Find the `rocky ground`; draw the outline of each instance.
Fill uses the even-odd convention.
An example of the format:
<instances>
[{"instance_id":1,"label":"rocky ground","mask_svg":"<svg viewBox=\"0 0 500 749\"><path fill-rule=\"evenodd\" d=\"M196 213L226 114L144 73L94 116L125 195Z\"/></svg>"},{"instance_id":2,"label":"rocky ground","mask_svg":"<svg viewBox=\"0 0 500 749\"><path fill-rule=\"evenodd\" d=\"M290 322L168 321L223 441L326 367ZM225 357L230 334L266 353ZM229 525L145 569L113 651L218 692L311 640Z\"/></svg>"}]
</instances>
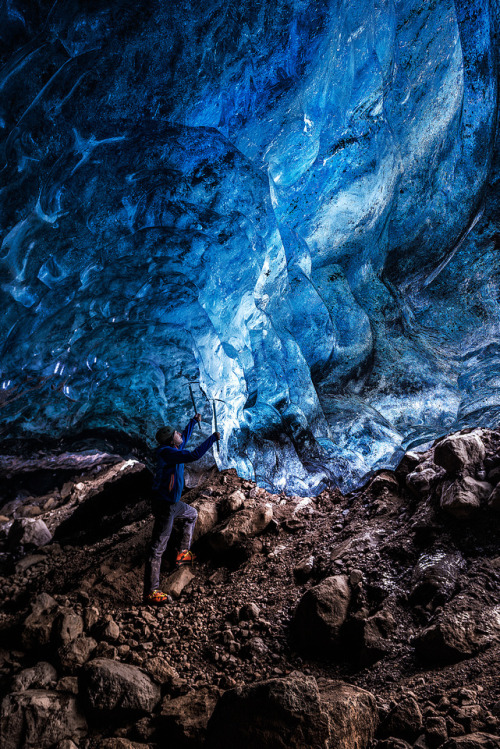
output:
<instances>
[{"instance_id":1,"label":"rocky ground","mask_svg":"<svg viewBox=\"0 0 500 749\"><path fill-rule=\"evenodd\" d=\"M175 533L165 559L162 587L171 594L169 604L159 609L141 604L143 564L152 523L147 502L150 473L138 455L86 449L48 454L40 450L28 461L13 453L0 458L0 556L1 560L0 671L2 747L85 747L276 748L369 749L471 749L500 747L500 557L499 546L500 478L500 432L473 430L450 435L423 454L407 453L396 471L381 471L363 488L346 496L329 490L314 499L271 495L230 471L208 473L184 498L199 509L195 548L199 559L194 569L174 570Z\"/></svg>"}]
</instances>

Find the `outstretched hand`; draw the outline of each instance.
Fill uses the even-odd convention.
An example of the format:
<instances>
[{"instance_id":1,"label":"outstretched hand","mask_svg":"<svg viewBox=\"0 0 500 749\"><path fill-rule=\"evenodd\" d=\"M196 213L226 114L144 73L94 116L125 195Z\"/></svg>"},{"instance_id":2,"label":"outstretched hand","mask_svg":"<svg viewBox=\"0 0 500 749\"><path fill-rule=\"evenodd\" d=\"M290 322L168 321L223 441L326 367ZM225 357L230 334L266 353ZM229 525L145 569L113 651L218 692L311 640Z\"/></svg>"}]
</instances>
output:
<instances>
[{"instance_id":1,"label":"outstretched hand","mask_svg":"<svg viewBox=\"0 0 500 749\"><path fill-rule=\"evenodd\" d=\"M214 432L214 436L215 436L217 440L220 440L220 436L221 436L219 432Z\"/></svg>"},{"instance_id":2,"label":"outstretched hand","mask_svg":"<svg viewBox=\"0 0 500 749\"><path fill-rule=\"evenodd\" d=\"M202 418L200 413L196 413L198 414L195 414L194 419L199 423L201 422L201 418Z\"/></svg>"}]
</instances>

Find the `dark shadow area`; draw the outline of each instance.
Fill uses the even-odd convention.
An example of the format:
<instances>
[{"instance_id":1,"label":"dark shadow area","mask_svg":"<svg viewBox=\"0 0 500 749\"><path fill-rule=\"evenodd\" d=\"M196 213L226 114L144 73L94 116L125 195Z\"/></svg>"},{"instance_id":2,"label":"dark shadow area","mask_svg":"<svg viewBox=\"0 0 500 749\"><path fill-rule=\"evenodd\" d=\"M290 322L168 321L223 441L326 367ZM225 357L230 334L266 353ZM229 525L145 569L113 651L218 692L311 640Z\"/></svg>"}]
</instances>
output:
<instances>
[{"instance_id":1,"label":"dark shadow area","mask_svg":"<svg viewBox=\"0 0 500 749\"><path fill-rule=\"evenodd\" d=\"M89 544L108 537L119 530L124 526L146 517L150 512L150 506L148 498L151 486L152 476L147 468L139 473L127 476L126 489L120 481L105 486L99 494L86 500L72 515L58 527L54 535L54 542L77 545Z\"/></svg>"}]
</instances>

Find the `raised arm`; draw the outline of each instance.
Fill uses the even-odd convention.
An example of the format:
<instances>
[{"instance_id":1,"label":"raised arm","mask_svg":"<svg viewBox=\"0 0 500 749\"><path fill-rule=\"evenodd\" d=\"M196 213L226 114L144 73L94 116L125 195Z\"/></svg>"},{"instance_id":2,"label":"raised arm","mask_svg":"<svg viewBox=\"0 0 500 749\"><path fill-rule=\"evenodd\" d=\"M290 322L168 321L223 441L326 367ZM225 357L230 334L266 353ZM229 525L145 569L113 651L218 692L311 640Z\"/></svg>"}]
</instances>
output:
<instances>
[{"instance_id":1,"label":"raised arm","mask_svg":"<svg viewBox=\"0 0 500 749\"><path fill-rule=\"evenodd\" d=\"M183 449L177 449L166 446L160 448L159 452L164 461L170 465L193 462L202 457L216 440L217 438L216 433L214 433L206 440L191 451Z\"/></svg>"},{"instance_id":2,"label":"raised arm","mask_svg":"<svg viewBox=\"0 0 500 749\"><path fill-rule=\"evenodd\" d=\"M198 414L196 414L195 417L191 418L187 425L182 433L183 442L181 444L183 448L187 443L192 434L195 424L201 420L201 416Z\"/></svg>"}]
</instances>

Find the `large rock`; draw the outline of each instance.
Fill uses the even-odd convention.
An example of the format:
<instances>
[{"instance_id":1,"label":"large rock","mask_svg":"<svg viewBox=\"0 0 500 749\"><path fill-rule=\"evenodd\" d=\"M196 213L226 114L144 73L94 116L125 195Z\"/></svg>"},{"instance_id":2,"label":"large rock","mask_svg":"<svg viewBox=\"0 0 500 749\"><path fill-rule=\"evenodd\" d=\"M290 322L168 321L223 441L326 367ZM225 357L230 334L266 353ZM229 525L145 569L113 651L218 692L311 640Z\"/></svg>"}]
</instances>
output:
<instances>
[{"instance_id":1,"label":"large rock","mask_svg":"<svg viewBox=\"0 0 500 749\"><path fill-rule=\"evenodd\" d=\"M14 520L9 530L8 537L8 546L12 549L20 546L27 547L41 547L49 543L52 539L52 535L44 521L40 518L23 518Z\"/></svg>"},{"instance_id":2,"label":"large rock","mask_svg":"<svg viewBox=\"0 0 500 749\"><path fill-rule=\"evenodd\" d=\"M457 519L462 520L469 519L480 507L482 501L487 499L491 494L492 487L489 483L477 480L466 475L454 481L444 483L441 492L440 504L441 508Z\"/></svg>"},{"instance_id":3,"label":"large rock","mask_svg":"<svg viewBox=\"0 0 500 749\"><path fill-rule=\"evenodd\" d=\"M342 682L332 682L328 680L319 680L318 685L323 706L327 710L329 718L329 749L364 749L369 746L373 739L378 725L378 712L375 698L370 692L352 685Z\"/></svg>"},{"instance_id":4,"label":"large rock","mask_svg":"<svg viewBox=\"0 0 500 749\"><path fill-rule=\"evenodd\" d=\"M98 645L97 641L91 637L82 635L58 649L59 662L64 670L70 672L74 672L91 658Z\"/></svg>"},{"instance_id":5,"label":"large rock","mask_svg":"<svg viewBox=\"0 0 500 749\"><path fill-rule=\"evenodd\" d=\"M479 430L467 434L457 433L448 436L436 444L434 451L434 461L437 465L442 467L448 472L454 474L463 471L467 471L473 473L478 466L483 462L486 453L484 444Z\"/></svg>"},{"instance_id":6,"label":"large rock","mask_svg":"<svg viewBox=\"0 0 500 749\"><path fill-rule=\"evenodd\" d=\"M13 692L24 691L28 689L43 689L55 685L57 681L57 671L50 663L42 661L30 668L25 669L13 678L11 688Z\"/></svg>"},{"instance_id":7,"label":"large rock","mask_svg":"<svg viewBox=\"0 0 500 749\"><path fill-rule=\"evenodd\" d=\"M189 566L182 566L170 575L164 584L164 590L175 598L178 598L186 587L190 584L195 577L195 575Z\"/></svg>"},{"instance_id":8,"label":"large rock","mask_svg":"<svg viewBox=\"0 0 500 749\"><path fill-rule=\"evenodd\" d=\"M239 510L244 506L245 502L245 494L240 490L236 490L223 499L222 506L223 512L228 514L233 513Z\"/></svg>"},{"instance_id":9,"label":"large rock","mask_svg":"<svg viewBox=\"0 0 500 749\"><path fill-rule=\"evenodd\" d=\"M410 598L413 603L425 605L432 601L436 606L441 605L452 596L456 589L459 575L464 565L464 560L460 552L450 553L438 549L421 555L412 573Z\"/></svg>"},{"instance_id":10,"label":"large rock","mask_svg":"<svg viewBox=\"0 0 500 749\"><path fill-rule=\"evenodd\" d=\"M483 649L499 638L500 629L500 606L493 607L485 610L464 599L457 608L444 611L439 620L425 629L414 641L417 652L421 658L427 662L435 662L442 663L455 662L472 655Z\"/></svg>"},{"instance_id":11,"label":"large rock","mask_svg":"<svg viewBox=\"0 0 500 749\"><path fill-rule=\"evenodd\" d=\"M210 532L216 525L218 521L218 512L215 500L207 498L199 498L192 502L192 506L197 510L198 515L193 535L193 541L196 541Z\"/></svg>"},{"instance_id":12,"label":"large rock","mask_svg":"<svg viewBox=\"0 0 500 749\"><path fill-rule=\"evenodd\" d=\"M80 676L80 690L87 702L93 709L101 711L140 712L150 713L159 701L160 697L160 689L150 678L137 667L112 660L102 658L92 660L83 667Z\"/></svg>"},{"instance_id":13,"label":"large rock","mask_svg":"<svg viewBox=\"0 0 500 749\"><path fill-rule=\"evenodd\" d=\"M143 665L143 669L150 675L155 682L161 685L168 690L179 680L179 673L162 657L158 656L154 656L148 659Z\"/></svg>"},{"instance_id":14,"label":"large rock","mask_svg":"<svg viewBox=\"0 0 500 749\"><path fill-rule=\"evenodd\" d=\"M428 496L432 491L439 480L445 476L445 471L442 467L438 466L429 458L416 466L406 477L406 484L411 491L418 496L423 497Z\"/></svg>"},{"instance_id":15,"label":"large rock","mask_svg":"<svg viewBox=\"0 0 500 749\"><path fill-rule=\"evenodd\" d=\"M329 749L330 723L328 711L322 704L316 680L312 677L293 674L286 678L278 678L239 687L226 691L218 701L208 725L206 748L213 749L289 749Z\"/></svg>"},{"instance_id":16,"label":"large rock","mask_svg":"<svg viewBox=\"0 0 500 749\"><path fill-rule=\"evenodd\" d=\"M213 552L219 556L233 558L240 560L247 558L251 552L251 538L264 531L273 518L273 509L270 503L258 503L252 500L247 500L244 508L230 517L223 526L209 535L207 540Z\"/></svg>"},{"instance_id":17,"label":"large rock","mask_svg":"<svg viewBox=\"0 0 500 749\"><path fill-rule=\"evenodd\" d=\"M390 650L390 642L389 638L395 627L395 622L394 618L389 610L383 609L369 617L358 616L353 617L352 624L352 631L355 639L357 660L361 666L367 666L374 663L385 655Z\"/></svg>"},{"instance_id":18,"label":"large rock","mask_svg":"<svg viewBox=\"0 0 500 749\"><path fill-rule=\"evenodd\" d=\"M205 736L208 723L220 694L218 689L204 687L173 699L164 699L161 706L161 721L162 729L169 738L173 746L201 746Z\"/></svg>"},{"instance_id":19,"label":"large rock","mask_svg":"<svg viewBox=\"0 0 500 749\"><path fill-rule=\"evenodd\" d=\"M61 610L54 623L52 635L55 642L56 646L64 646L73 641L83 633L84 625L82 617L73 610L69 608Z\"/></svg>"},{"instance_id":20,"label":"large rock","mask_svg":"<svg viewBox=\"0 0 500 749\"><path fill-rule=\"evenodd\" d=\"M292 625L298 646L301 650L323 654L328 654L334 649L338 642L340 630L346 618L351 595L347 576L339 575L327 578L304 593L296 609Z\"/></svg>"},{"instance_id":21,"label":"large rock","mask_svg":"<svg viewBox=\"0 0 500 749\"><path fill-rule=\"evenodd\" d=\"M383 736L397 736L411 741L415 740L423 728L423 718L419 706L414 697L408 696L395 705L381 726L381 732Z\"/></svg>"},{"instance_id":22,"label":"large rock","mask_svg":"<svg viewBox=\"0 0 500 749\"><path fill-rule=\"evenodd\" d=\"M50 644L52 629L59 610L57 602L49 594L43 593L37 596L32 604L31 612L25 620L22 628L21 637L22 643L25 648L29 649L37 647L44 647Z\"/></svg>"},{"instance_id":23,"label":"large rock","mask_svg":"<svg viewBox=\"0 0 500 749\"><path fill-rule=\"evenodd\" d=\"M73 738L77 740L87 733L87 725L74 697L60 692L40 690L28 690L10 694L5 697L2 703L0 717L0 734L2 738L2 749L28 749L32 747L38 749L45 749L65 739Z\"/></svg>"}]
</instances>

